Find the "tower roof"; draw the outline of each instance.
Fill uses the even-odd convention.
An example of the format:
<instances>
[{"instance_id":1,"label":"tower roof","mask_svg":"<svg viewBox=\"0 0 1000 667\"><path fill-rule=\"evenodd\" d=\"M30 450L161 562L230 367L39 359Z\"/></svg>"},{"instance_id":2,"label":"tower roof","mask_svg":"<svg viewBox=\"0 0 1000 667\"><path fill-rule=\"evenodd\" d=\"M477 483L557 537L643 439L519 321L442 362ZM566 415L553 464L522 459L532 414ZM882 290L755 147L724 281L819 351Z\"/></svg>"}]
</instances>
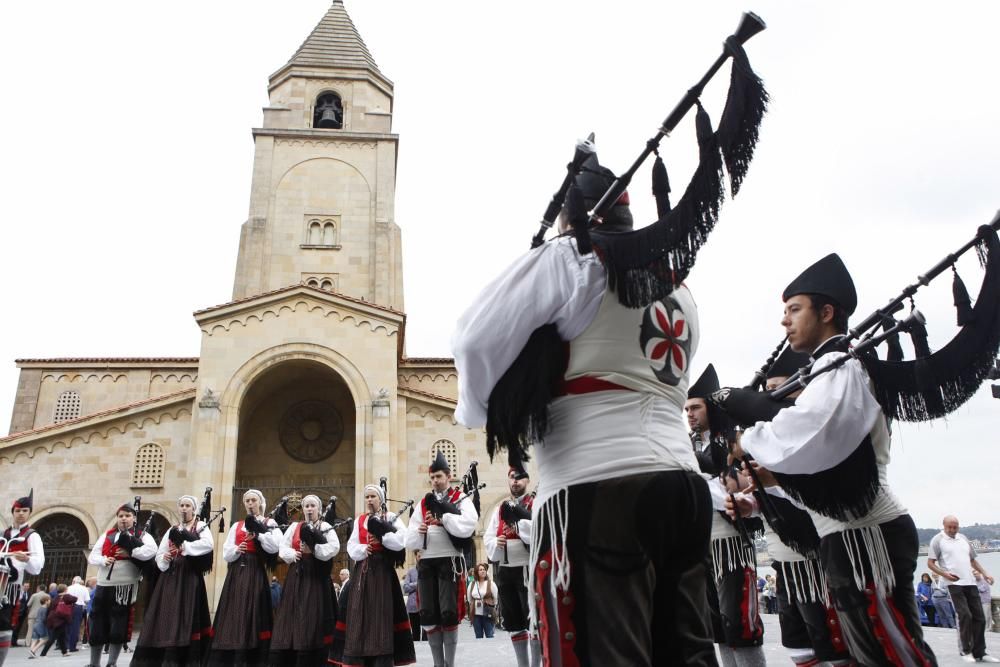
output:
<instances>
[{"instance_id":1,"label":"tower roof","mask_svg":"<svg viewBox=\"0 0 1000 667\"><path fill-rule=\"evenodd\" d=\"M378 67L344 7L343 0L334 0L329 10L298 49L287 64L296 65L364 69L369 69L381 75Z\"/></svg>"}]
</instances>

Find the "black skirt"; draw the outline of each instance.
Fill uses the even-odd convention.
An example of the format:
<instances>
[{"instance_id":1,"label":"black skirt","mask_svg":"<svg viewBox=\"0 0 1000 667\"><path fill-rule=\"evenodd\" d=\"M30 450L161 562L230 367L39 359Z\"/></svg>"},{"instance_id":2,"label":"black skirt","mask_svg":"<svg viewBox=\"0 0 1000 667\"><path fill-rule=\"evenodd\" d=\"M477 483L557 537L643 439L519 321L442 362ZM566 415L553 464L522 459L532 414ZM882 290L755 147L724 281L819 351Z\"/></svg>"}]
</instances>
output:
<instances>
[{"instance_id":1,"label":"black skirt","mask_svg":"<svg viewBox=\"0 0 1000 667\"><path fill-rule=\"evenodd\" d=\"M207 657L212 638L212 629L204 578L200 565L196 560L181 556L173 561L171 568L160 575L147 610L143 628L131 663L132 667L183 667L189 665L201 665Z\"/></svg>"},{"instance_id":2,"label":"black skirt","mask_svg":"<svg viewBox=\"0 0 1000 667\"><path fill-rule=\"evenodd\" d=\"M272 612L269 585L262 555L258 553L245 553L236 561L229 564L225 581L215 616L213 644L208 664L212 666L260 666L268 664L272 630Z\"/></svg>"},{"instance_id":3,"label":"black skirt","mask_svg":"<svg viewBox=\"0 0 1000 667\"><path fill-rule=\"evenodd\" d=\"M304 667L325 665L332 640L334 623L336 619L333 588L330 579L331 562L319 560L308 554L304 554L301 560L290 566L285 583L271 641L270 664L279 667L291 666Z\"/></svg>"},{"instance_id":4,"label":"black skirt","mask_svg":"<svg viewBox=\"0 0 1000 667\"><path fill-rule=\"evenodd\" d=\"M411 628L402 593L392 561L392 554L376 551L361 562L349 584L341 594L340 605L340 618L337 622L330 657L332 663L346 667L365 666L374 658L381 658L378 664L395 665L408 665L416 662Z\"/></svg>"}]
</instances>

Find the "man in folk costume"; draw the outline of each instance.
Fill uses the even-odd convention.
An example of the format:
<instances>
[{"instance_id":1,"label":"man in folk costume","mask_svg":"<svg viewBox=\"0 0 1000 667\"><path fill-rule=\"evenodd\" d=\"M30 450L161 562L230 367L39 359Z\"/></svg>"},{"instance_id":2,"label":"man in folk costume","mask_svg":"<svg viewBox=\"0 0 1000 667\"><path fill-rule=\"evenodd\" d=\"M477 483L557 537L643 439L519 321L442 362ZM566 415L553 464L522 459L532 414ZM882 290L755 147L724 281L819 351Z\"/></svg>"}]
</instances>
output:
<instances>
[{"instance_id":1,"label":"man in folk costume","mask_svg":"<svg viewBox=\"0 0 1000 667\"><path fill-rule=\"evenodd\" d=\"M225 581L216 611L213 627L213 643L208 664L221 666L228 665L259 666L268 664L273 619L268 571L273 570L282 538L282 534L275 520L265 516L266 499L258 489L248 489L243 496L243 503L247 513L246 518L232 524L223 545L223 558L228 565Z\"/></svg>"},{"instance_id":2,"label":"man in folk costume","mask_svg":"<svg viewBox=\"0 0 1000 667\"><path fill-rule=\"evenodd\" d=\"M197 515L198 502L194 496L184 495L176 501L181 520L161 538L155 559L160 574L145 614L143 629L130 665L134 667L201 665L207 657L212 637L211 621L204 579L204 574L211 569L214 538L205 521L200 520Z\"/></svg>"},{"instance_id":3,"label":"man in folk costume","mask_svg":"<svg viewBox=\"0 0 1000 667\"><path fill-rule=\"evenodd\" d=\"M341 594L340 611L331 652L331 662L347 667L389 667L416 663L415 650L405 603L395 570L402 565L405 555L404 544L406 529L400 516L387 512L385 493L381 486L369 484L364 487L365 511L356 518L347 545L348 554L357 564L349 588Z\"/></svg>"},{"instance_id":4,"label":"man in folk costume","mask_svg":"<svg viewBox=\"0 0 1000 667\"><path fill-rule=\"evenodd\" d=\"M766 664L762 650L763 626L758 610L756 583L757 578L755 546L750 539L759 526L759 521L748 528L746 519L730 519L725 512L725 503L731 492L738 494L746 485L736 484L728 474L728 439L732 437L732 422L715 406L707 401L711 394L719 389L718 374L710 363L689 390L684 406L694 452L700 471L707 481L712 500L712 521L710 537L710 565L706 583L707 601L711 616L713 634L723 665L749 666Z\"/></svg>"},{"instance_id":5,"label":"man in folk costume","mask_svg":"<svg viewBox=\"0 0 1000 667\"><path fill-rule=\"evenodd\" d=\"M88 558L89 565L98 566L97 585L93 599L89 623L90 667L100 667L104 646L108 645L108 665L114 667L127 637L130 612L136 600L143 567L156 556L158 546L152 536L137 527L135 507L126 502L116 511L116 525L99 538L92 549Z\"/></svg>"},{"instance_id":6,"label":"man in folk costume","mask_svg":"<svg viewBox=\"0 0 1000 667\"><path fill-rule=\"evenodd\" d=\"M12 642L13 628L17 626L19 610L17 602L23 581L28 576L37 576L44 567L45 559L43 544L40 535L29 526L29 521L33 508L33 488L27 496L16 499L12 505L12 524L4 531L0 544L0 553L5 554L0 560L0 666L3 665Z\"/></svg>"},{"instance_id":7,"label":"man in folk costume","mask_svg":"<svg viewBox=\"0 0 1000 667\"><path fill-rule=\"evenodd\" d=\"M271 647L270 664L276 667L291 665L302 667L316 667L326 664L333 635L335 618L334 597L330 575L333 557L339 552L340 542L332 525L321 516L322 506L318 496L310 494L302 498L301 505L303 520L289 525L282 538L278 556L289 565L281 602L275 621Z\"/></svg>"},{"instance_id":8,"label":"man in folk costume","mask_svg":"<svg viewBox=\"0 0 1000 667\"><path fill-rule=\"evenodd\" d=\"M504 500L490 518L484 532L484 544L488 559L498 564L496 583L499 590L501 625L510 635L519 667L529 667L529 645L530 647L530 667L540 667L541 653L537 635L532 637L529 631L530 608L527 587L528 573L527 569L531 542L531 511L534 495L526 493L530 477L521 465L511 466L508 474L509 498Z\"/></svg>"},{"instance_id":9,"label":"man in folk costume","mask_svg":"<svg viewBox=\"0 0 1000 667\"><path fill-rule=\"evenodd\" d=\"M435 667L455 667L458 623L461 617L460 600L464 605L466 564L463 553L476 527L479 518L471 497L462 498L459 489L450 487L451 470L443 454L439 451L428 469L432 490L425 495L410 520L406 535L405 547L412 550L421 550L422 555L417 567L421 626L426 631Z\"/></svg>"},{"instance_id":10,"label":"man in folk costume","mask_svg":"<svg viewBox=\"0 0 1000 667\"><path fill-rule=\"evenodd\" d=\"M773 475L785 492L808 509L820 538L820 561L850 655L861 665L936 665L936 659L923 637L912 585L919 543L913 520L886 484L890 442L887 420L871 389L867 372L856 358L827 373L815 374L841 355L834 351L847 331L847 322L858 302L853 280L839 256L831 253L808 268L784 289L784 326L792 350L811 354L813 379L791 405L779 411L770 422L760 422L742 433L742 450ZM723 389L713 398L725 408L730 391Z\"/></svg>"}]
</instances>

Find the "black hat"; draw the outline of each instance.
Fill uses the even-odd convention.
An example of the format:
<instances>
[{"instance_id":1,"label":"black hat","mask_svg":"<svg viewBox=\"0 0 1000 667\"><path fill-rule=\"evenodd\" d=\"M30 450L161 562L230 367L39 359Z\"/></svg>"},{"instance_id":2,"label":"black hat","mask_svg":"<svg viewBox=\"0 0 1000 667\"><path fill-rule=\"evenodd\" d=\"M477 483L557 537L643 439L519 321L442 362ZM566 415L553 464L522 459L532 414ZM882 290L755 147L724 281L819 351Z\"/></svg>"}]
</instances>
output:
<instances>
[{"instance_id":1,"label":"black hat","mask_svg":"<svg viewBox=\"0 0 1000 667\"><path fill-rule=\"evenodd\" d=\"M441 471L450 472L450 467L446 459L441 450L438 450L435 458L429 467L428 472L432 473Z\"/></svg>"},{"instance_id":2,"label":"black hat","mask_svg":"<svg viewBox=\"0 0 1000 667\"><path fill-rule=\"evenodd\" d=\"M597 203L618 177L609 169L600 165L596 153L592 153L583 164L580 171L575 179L576 186L580 189L585 201L589 203ZM629 204L629 198L626 190L616 202L614 206Z\"/></svg>"},{"instance_id":3,"label":"black hat","mask_svg":"<svg viewBox=\"0 0 1000 667\"><path fill-rule=\"evenodd\" d=\"M713 365L709 364L696 382L689 387L688 394L688 398L699 398L707 400L712 393L720 388L718 377Z\"/></svg>"},{"instance_id":4,"label":"black hat","mask_svg":"<svg viewBox=\"0 0 1000 667\"><path fill-rule=\"evenodd\" d=\"M125 503L118 507L115 512L116 516L120 511L125 511L131 514L135 515L135 510L134 506L130 503Z\"/></svg>"},{"instance_id":5,"label":"black hat","mask_svg":"<svg viewBox=\"0 0 1000 667\"><path fill-rule=\"evenodd\" d=\"M526 470L522 466L518 465L511 465L508 472L508 476L510 476L510 473L514 473L514 479L517 480L528 479L529 475Z\"/></svg>"},{"instance_id":6,"label":"black hat","mask_svg":"<svg viewBox=\"0 0 1000 667\"><path fill-rule=\"evenodd\" d=\"M784 350L767 372L766 378L785 377L790 377L801 368L807 365L810 361L810 354L795 352L790 346L786 346Z\"/></svg>"},{"instance_id":7,"label":"black hat","mask_svg":"<svg viewBox=\"0 0 1000 667\"><path fill-rule=\"evenodd\" d=\"M15 509L22 509L26 508L33 511L33 487L27 496L16 499L12 505L12 511Z\"/></svg>"},{"instance_id":8,"label":"black hat","mask_svg":"<svg viewBox=\"0 0 1000 667\"><path fill-rule=\"evenodd\" d=\"M783 291L782 300L786 301L794 296L802 294L816 294L828 297L844 308L848 315L853 313L857 305L857 295L853 281L850 274L838 254L832 253L814 263L793 280Z\"/></svg>"}]
</instances>

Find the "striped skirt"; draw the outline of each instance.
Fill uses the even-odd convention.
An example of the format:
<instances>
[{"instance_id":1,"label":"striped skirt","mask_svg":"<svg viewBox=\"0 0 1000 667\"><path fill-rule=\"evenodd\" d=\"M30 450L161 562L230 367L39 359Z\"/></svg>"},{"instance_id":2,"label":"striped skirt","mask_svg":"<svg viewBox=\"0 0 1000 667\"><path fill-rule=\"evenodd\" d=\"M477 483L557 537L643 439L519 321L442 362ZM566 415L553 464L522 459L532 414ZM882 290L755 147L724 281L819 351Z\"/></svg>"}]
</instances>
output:
<instances>
[{"instance_id":1,"label":"striped skirt","mask_svg":"<svg viewBox=\"0 0 1000 667\"><path fill-rule=\"evenodd\" d=\"M227 574L215 616L213 645L208 664L212 666L250 666L267 664L272 632L272 612L269 586L262 556L256 553L247 553L228 566Z\"/></svg>"},{"instance_id":2,"label":"striped skirt","mask_svg":"<svg viewBox=\"0 0 1000 667\"><path fill-rule=\"evenodd\" d=\"M170 569L160 575L147 610L143 627L131 664L134 667L182 667L188 665L201 665L207 656L212 637L212 629L204 578L194 562L182 557L174 561Z\"/></svg>"},{"instance_id":3,"label":"striped skirt","mask_svg":"<svg viewBox=\"0 0 1000 667\"><path fill-rule=\"evenodd\" d=\"M286 579L271 641L270 664L279 667L289 666L306 667L313 665L325 665L332 637L335 618L334 593L330 577L331 563L320 561L309 555L303 555L302 560L290 566Z\"/></svg>"}]
</instances>

